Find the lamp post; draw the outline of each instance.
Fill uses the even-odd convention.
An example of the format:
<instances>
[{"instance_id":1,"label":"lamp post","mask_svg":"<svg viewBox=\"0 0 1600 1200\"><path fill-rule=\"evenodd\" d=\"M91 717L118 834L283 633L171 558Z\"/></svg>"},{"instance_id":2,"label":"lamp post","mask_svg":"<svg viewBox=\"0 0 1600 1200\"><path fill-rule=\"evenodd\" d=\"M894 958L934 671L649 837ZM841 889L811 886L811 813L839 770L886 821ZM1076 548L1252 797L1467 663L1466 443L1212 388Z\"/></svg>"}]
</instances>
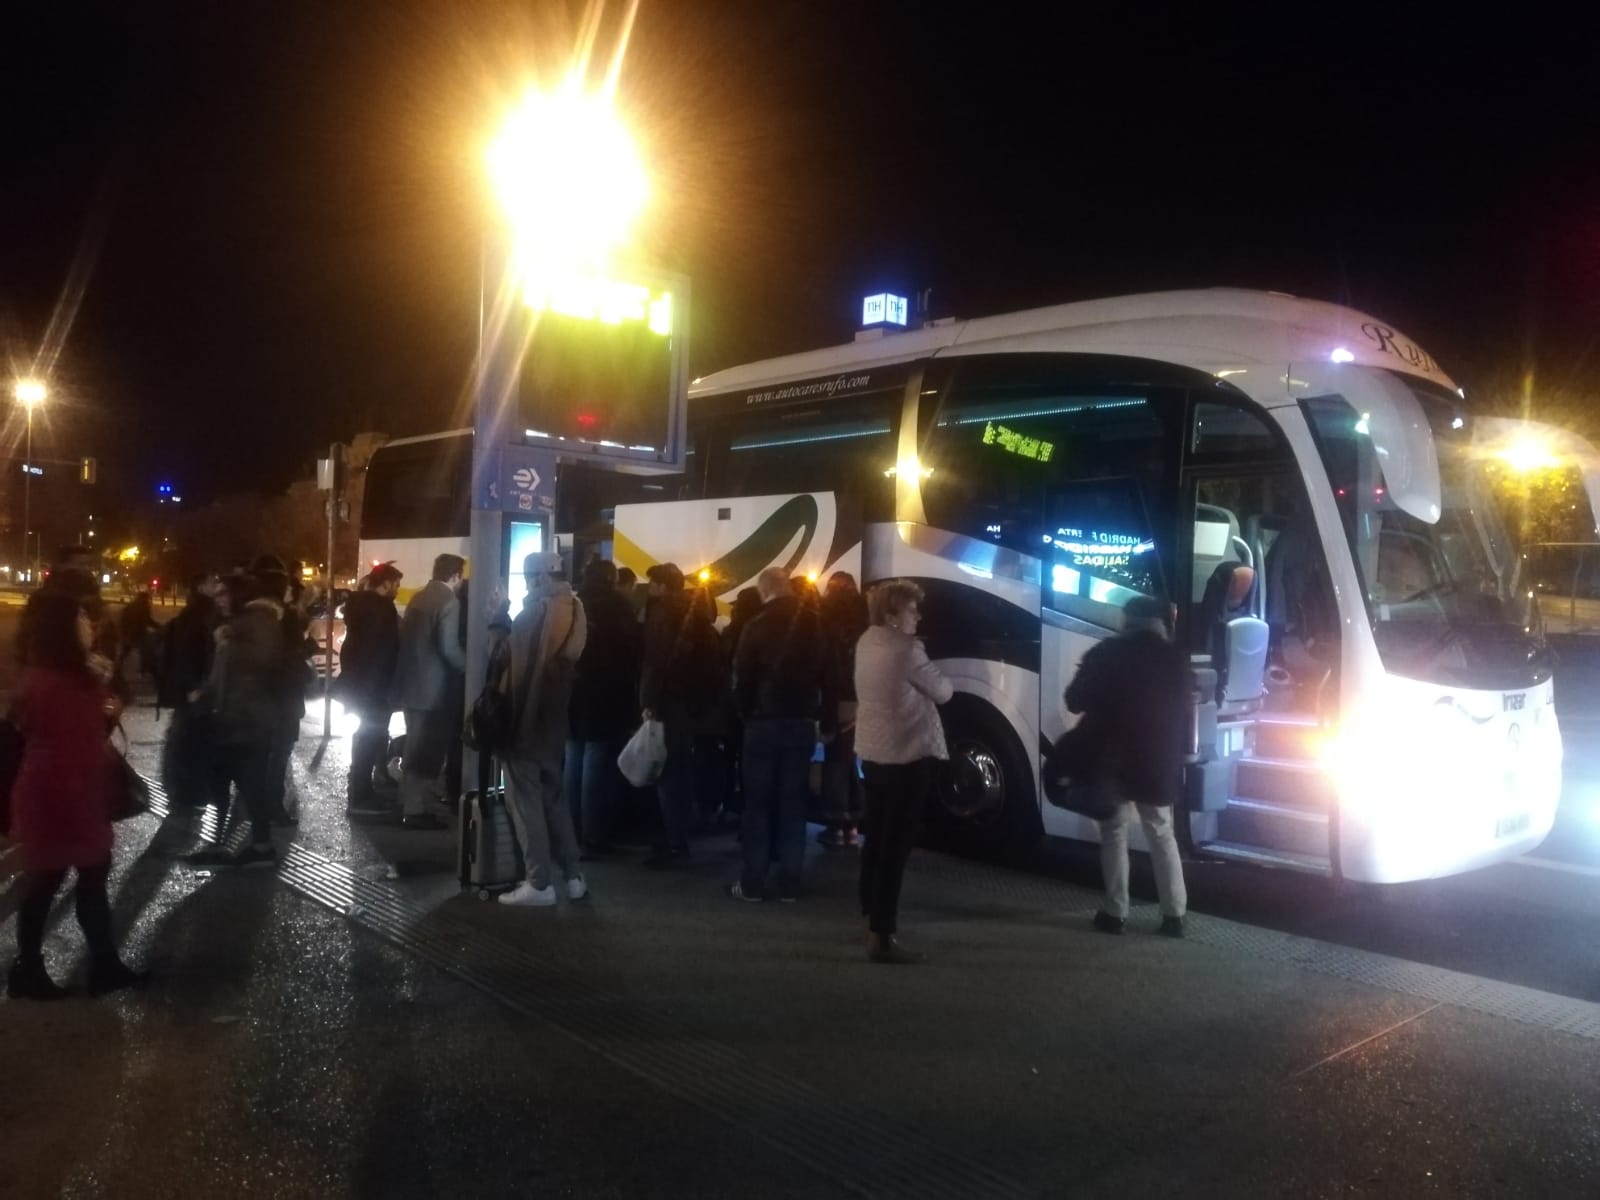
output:
<instances>
[{"instance_id":1,"label":"lamp post","mask_svg":"<svg viewBox=\"0 0 1600 1200\"><path fill-rule=\"evenodd\" d=\"M475 697L483 685L487 663L488 602L492 590L506 586L512 565L505 562L502 451L521 434L515 394L522 353L509 313L521 307L530 279L552 280L576 273L604 271L609 255L626 241L629 227L648 197L648 182L633 140L613 108L611 86L589 91L576 69L552 91L528 90L487 149L487 167L504 223L485 236L481 253L479 354L476 372L471 531L472 592L468 615L467 694ZM554 458L539 474L554 479ZM475 754L464 763L468 773L476 773Z\"/></svg>"},{"instance_id":2,"label":"lamp post","mask_svg":"<svg viewBox=\"0 0 1600 1200\"><path fill-rule=\"evenodd\" d=\"M26 435L24 497L24 557L29 563L29 583L37 587L38 565L29 555L29 544L31 516L31 480L33 472L31 441L33 417L35 408L46 400L49 392L44 383L36 379L23 379L16 383L14 393L17 400L26 409Z\"/></svg>"}]
</instances>

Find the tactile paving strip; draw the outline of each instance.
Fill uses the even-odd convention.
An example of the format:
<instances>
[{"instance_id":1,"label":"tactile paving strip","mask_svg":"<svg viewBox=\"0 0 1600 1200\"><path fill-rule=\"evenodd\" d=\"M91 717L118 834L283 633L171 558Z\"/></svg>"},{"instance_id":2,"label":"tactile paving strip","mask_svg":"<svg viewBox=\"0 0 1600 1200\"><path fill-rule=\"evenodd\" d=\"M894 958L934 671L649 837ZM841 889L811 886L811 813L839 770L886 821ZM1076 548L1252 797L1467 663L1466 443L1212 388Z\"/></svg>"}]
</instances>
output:
<instances>
[{"instance_id":1,"label":"tactile paving strip","mask_svg":"<svg viewBox=\"0 0 1600 1200\"><path fill-rule=\"evenodd\" d=\"M1600 1039L1600 1004L1362 950L1192 912L1187 919L1188 939L1202 945L1219 948L1353 982L1590 1039ZM938 885L962 887L1009 902L1036 905L1064 915L1090 915L1096 909L1100 895L1086 888L1001 867L937 855L914 855L909 872ZM1134 906L1153 911L1154 905Z\"/></svg>"}]
</instances>

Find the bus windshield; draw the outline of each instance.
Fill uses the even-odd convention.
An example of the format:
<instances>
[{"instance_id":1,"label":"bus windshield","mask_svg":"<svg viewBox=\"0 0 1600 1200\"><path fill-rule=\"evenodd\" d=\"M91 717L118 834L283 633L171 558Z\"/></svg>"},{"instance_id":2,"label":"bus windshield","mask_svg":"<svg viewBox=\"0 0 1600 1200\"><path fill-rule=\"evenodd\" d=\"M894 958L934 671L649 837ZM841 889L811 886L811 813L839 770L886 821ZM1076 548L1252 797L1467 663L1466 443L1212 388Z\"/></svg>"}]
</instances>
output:
<instances>
[{"instance_id":1,"label":"bus windshield","mask_svg":"<svg viewBox=\"0 0 1600 1200\"><path fill-rule=\"evenodd\" d=\"M1469 421L1444 394L1401 380L1415 396L1430 427L1438 468L1440 502L1437 520L1428 521L1396 504L1384 475L1385 452L1368 433L1366 415L1342 395L1325 395L1301 401L1315 434L1362 586L1377 648L1386 669L1396 675L1449 686L1479 689L1511 689L1531 686L1549 677L1552 663L1541 632L1518 588L1519 553L1489 492L1483 462L1472 453Z\"/></svg>"}]
</instances>

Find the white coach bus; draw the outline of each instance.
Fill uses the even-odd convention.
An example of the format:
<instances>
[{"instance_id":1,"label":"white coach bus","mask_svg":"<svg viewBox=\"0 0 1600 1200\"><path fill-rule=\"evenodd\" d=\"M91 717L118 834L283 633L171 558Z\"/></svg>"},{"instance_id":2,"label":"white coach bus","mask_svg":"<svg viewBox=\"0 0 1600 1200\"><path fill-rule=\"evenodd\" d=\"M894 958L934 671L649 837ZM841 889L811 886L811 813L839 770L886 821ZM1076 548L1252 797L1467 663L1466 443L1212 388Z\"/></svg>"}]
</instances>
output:
<instances>
[{"instance_id":1,"label":"white coach bus","mask_svg":"<svg viewBox=\"0 0 1600 1200\"><path fill-rule=\"evenodd\" d=\"M404 573L398 600L402 606L429 581L434 559L441 553L452 553L468 559L470 550L470 496L473 432L470 428L386 442L374 452L365 471L358 550L363 575L380 563L392 562Z\"/></svg>"},{"instance_id":2,"label":"white coach bus","mask_svg":"<svg viewBox=\"0 0 1600 1200\"><path fill-rule=\"evenodd\" d=\"M563 469L564 510L620 488L637 503L614 504L612 554L641 575L654 562L673 561L727 603L769 563L819 577L845 569L864 581L910 577L926 589L923 630L930 654L957 685L943 713L956 770L929 817L943 842L984 851L1046 833L1095 840L1095 823L1040 802L1040 752L1068 726L1061 695L1088 646L1119 629L1121 608L1136 593L1170 599L1201 686L1180 828L1195 852L1367 882L1396 882L1457 873L1526 853L1551 829L1560 789L1562 744L1553 709L1552 667L1532 595L1519 581L1519 553L1483 487L1484 460L1538 435L1594 474L1594 452L1577 438L1520 422L1474 418L1455 385L1423 349L1388 324L1347 308L1277 294L1211 289L1135 296L930 326L718 372L691 387L687 468L681 475L598 480L591 471Z\"/></svg>"}]
</instances>

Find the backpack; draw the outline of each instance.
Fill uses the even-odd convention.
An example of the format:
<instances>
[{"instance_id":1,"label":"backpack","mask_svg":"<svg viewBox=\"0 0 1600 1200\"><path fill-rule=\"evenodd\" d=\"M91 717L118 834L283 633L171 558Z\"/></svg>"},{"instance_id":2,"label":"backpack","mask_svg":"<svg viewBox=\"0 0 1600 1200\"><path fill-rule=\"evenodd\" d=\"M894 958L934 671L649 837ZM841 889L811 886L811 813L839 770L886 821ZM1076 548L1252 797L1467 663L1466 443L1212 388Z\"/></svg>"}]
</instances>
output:
<instances>
[{"instance_id":1,"label":"backpack","mask_svg":"<svg viewBox=\"0 0 1600 1200\"><path fill-rule=\"evenodd\" d=\"M509 634L498 641L491 653L486 671L484 686L468 714L463 735L465 744L483 754L505 754L511 747L515 737L517 719L526 704L533 674L530 669L520 688L514 705L509 686L512 669L511 641Z\"/></svg>"}]
</instances>

